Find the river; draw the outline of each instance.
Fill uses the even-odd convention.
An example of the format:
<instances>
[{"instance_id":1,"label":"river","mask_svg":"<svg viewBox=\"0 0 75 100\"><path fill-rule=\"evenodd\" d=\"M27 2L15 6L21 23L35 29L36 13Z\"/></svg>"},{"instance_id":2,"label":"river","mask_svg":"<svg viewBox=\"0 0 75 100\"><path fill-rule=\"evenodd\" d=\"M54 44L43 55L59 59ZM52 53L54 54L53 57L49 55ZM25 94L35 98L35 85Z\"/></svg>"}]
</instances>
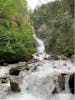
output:
<instances>
[{"instance_id":1,"label":"river","mask_svg":"<svg viewBox=\"0 0 75 100\"><path fill-rule=\"evenodd\" d=\"M73 73L75 73L75 70L74 63L73 63L69 60L46 60L44 59L49 57L49 56L45 51L45 46L43 41L36 36L36 34L34 34L34 38L37 42L38 44L37 48L37 52L34 54L33 55L34 59L36 59L39 61L34 63L29 64L29 66L36 66L37 64L37 68L34 72L32 69L32 67L29 71L25 71L25 70L20 72L19 77L22 77L22 81L19 85L21 89L21 92L20 93L16 93L10 92L10 82L9 82L5 84L0 84L0 100L74 100L75 96L75 95L71 94L69 89L68 82L69 76ZM25 63L26 62L20 62L22 63L15 64L11 64L7 66L1 66L0 69L0 76L7 75L5 74L9 73L9 69L13 67L16 67L17 65ZM61 74L67 74L65 78L65 90L63 91L60 90L58 83L58 76ZM58 93L56 94L52 94L52 93L55 88L56 86L58 89Z\"/></svg>"}]
</instances>

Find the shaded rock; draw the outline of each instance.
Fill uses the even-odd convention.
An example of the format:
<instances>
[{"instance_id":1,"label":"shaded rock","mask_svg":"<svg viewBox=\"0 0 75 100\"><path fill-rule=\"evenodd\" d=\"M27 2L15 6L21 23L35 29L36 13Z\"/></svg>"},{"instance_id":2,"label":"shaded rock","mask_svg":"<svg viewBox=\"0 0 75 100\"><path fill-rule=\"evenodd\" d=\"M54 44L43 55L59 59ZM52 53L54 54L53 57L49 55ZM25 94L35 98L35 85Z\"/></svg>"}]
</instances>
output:
<instances>
[{"instance_id":1,"label":"shaded rock","mask_svg":"<svg viewBox=\"0 0 75 100\"><path fill-rule=\"evenodd\" d=\"M69 79L69 84L68 82L70 91L72 94L75 94L74 85L74 76L75 74L72 74Z\"/></svg>"},{"instance_id":2,"label":"shaded rock","mask_svg":"<svg viewBox=\"0 0 75 100\"><path fill-rule=\"evenodd\" d=\"M4 77L1 78L0 76L0 83L8 83L8 78Z\"/></svg>"},{"instance_id":3,"label":"shaded rock","mask_svg":"<svg viewBox=\"0 0 75 100\"><path fill-rule=\"evenodd\" d=\"M3 78L1 83L8 83L8 82L7 78Z\"/></svg>"},{"instance_id":4,"label":"shaded rock","mask_svg":"<svg viewBox=\"0 0 75 100\"><path fill-rule=\"evenodd\" d=\"M71 59L72 63L73 62L75 61L75 55L72 55L70 59Z\"/></svg>"},{"instance_id":5,"label":"shaded rock","mask_svg":"<svg viewBox=\"0 0 75 100\"><path fill-rule=\"evenodd\" d=\"M20 72L21 71L25 70L29 70L29 68L27 64L23 65L25 66L18 66L15 68L11 68L9 71L10 76L11 75L15 75L18 76Z\"/></svg>"},{"instance_id":6,"label":"shaded rock","mask_svg":"<svg viewBox=\"0 0 75 100\"><path fill-rule=\"evenodd\" d=\"M8 66L8 63L3 63L2 66Z\"/></svg>"},{"instance_id":7,"label":"shaded rock","mask_svg":"<svg viewBox=\"0 0 75 100\"><path fill-rule=\"evenodd\" d=\"M27 67L23 70L29 70L29 67Z\"/></svg>"},{"instance_id":8,"label":"shaded rock","mask_svg":"<svg viewBox=\"0 0 75 100\"><path fill-rule=\"evenodd\" d=\"M37 59L32 59L28 62L26 63L29 64L37 62Z\"/></svg>"},{"instance_id":9,"label":"shaded rock","mask_svg":"<svg viewBox=\"0 0 75 100\"><path fill-rule=\"evenodd\" d=\"M56 68L56 66L53 66L53 68Z\"/></svg>"},{"instance_id":10,"label":"shaded rock","mask_svg":"<svg viewBox=\"0 0 75 100\"><path fill-rule=\"evenodd\" d=\"M65 88L65 74L62 74L58 76L58 84L61 92L63 90L64 92Z\"/></svg>"},{"instance_id":11,"label":"shaded rock","mask_svg":"<svg viewBox=\"0 0 75 100\"><path fill-rule=\"evenodd\" d=\"M33 72L37 70L38 65L37 65L33 67L31 69L32 73Z\"/></svg>"},{"instance_id":12,"label":"shaded rock","mask_svg":"<svg viewBox=\"0 0 75 100\"><path fill-rule=\"evenodd\" d=\"M11 68L9 71L10 76L11 75L15 75L18 76L20 72L20 70L16 68Z\"/></svg>"},{"instance_id":13,"label":"shaded rock","mask_svg":"<svg viewBox=\"0 0 75 100\"><path fill-rule=\"evenodd\" d=\"M58 92L58 90L55 86L55 88L52 92L52 94L57 94Z\"/></svg>"},{"instance_id":14,"label":"shaded rock","mask_svg":"<svg viewBox=\"0 0 75 100\"><path fill-rule=\"evenodd\" d=\"M46 60L50 60L50 55L45 55L44 59Z\"/></svg>"},{"instance_id":15,"label":"shaded rock","mask_svg":"<svg viewBox=\"0 0 75 100\"><path fill-rule=\"evenodd\" d=\"M62 64L65 66L67 66L67 63Z\"/></svg>"},{"instance_id":16,"label":"shaded rock","mask_svg":"<svg viewBox=\"0 0 75 100\"><path fill-rule=\"evenodd\" d=\"M11 91L16 92L20 92L21 91L17 82L11 81L10 80Z\"/></svg>"},{"instance_id":17,"label":"shaded rock","mask_svg":"<svg viewBox=\"0 0 75 100\"><path fill-rule=\"evenodd\" d=\"M62 60L68 60L68 57L67 57L63 55L59 55L58 58Z\"/></svg>"},{"instance_id":18,"label":"shaded rock","mask_svg":"<svg viewBox=\"0 0 75 100\"><path fill-rule=\"evenodd\" d=\"M48 58L48 60L59 60L59 57L56 55L50 55Z\"/></svg>"},{"instance_id":19,"label":"shaded rock","mask_svg":"<svg viewBox=\"0 0 75 100\"><path fill-rule=\"evenodd\" d=\"M26 70L29 70L28 63L27 62L24 66L20 66L16 68L20 71Z\"/></svg>"}]
</instances>

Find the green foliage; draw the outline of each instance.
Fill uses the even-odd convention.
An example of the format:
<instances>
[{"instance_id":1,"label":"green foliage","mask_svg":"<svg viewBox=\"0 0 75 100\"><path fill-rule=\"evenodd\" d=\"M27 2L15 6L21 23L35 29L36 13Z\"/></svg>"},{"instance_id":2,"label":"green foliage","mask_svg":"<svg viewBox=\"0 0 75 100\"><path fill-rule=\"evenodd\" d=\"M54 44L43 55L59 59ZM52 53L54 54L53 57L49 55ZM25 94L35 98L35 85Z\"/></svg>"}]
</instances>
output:
<instances>
[{"instance_id":1,"label":"green foliage","mask_svg":"<svg viewBox=\"0 0 75 100\"><path fill-rule=\"evenodd\" d=\"M73 20L74 12L74 0L59 0L46 4L39 8L34 11L31 16L33 27L34 25L37 34L40 34L40 38L43 34L46 36L45 38L47 42L46 43L46 48L47 52L55 54L63 54L70 57L73 53L74 55L74 18ZM39 28L44 24L47 26L43 29L41 28L42 31L39 31Z\"/></svg>"},{"instance_id":2,"label":"green foliage","mask_svg":"<svg viewBox=\"0 0 75 100\"><path fill-rule=\"evenodd\" d=\"M24 0L1 0L0 3L0 63L5 63L3 62L12 63L20 61L27 60L31 58L32 52L33 54L35 50L33 46L33 32L31 27L30 24L29 16L27 10L26 1Z\"/></svg>"}]
</instances>

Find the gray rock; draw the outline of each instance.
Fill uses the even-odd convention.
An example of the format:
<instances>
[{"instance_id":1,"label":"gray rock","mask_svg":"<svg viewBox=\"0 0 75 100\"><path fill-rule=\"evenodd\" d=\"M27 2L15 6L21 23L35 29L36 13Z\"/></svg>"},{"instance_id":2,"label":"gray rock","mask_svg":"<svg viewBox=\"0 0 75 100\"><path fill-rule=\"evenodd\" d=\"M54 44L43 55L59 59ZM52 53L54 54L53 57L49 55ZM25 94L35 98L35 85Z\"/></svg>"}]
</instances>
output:
<instances>
[{"instance_id":1,"label":"gray rock","mask_svg":"<svg viewBox=\"0 0 75 100\"><path fill-rule=\"evenodd\" d=\"M20 72L21 71L16 68L11 68L9 71L10 76L11 75L14 75L18 76Z\"/></svg>"},{"instance_id":2,"label":"gray rock","mask_svg":"<svg viewBox=\"0 0 75 100\"><path fill-rule=\"evenodd\" d=\"M8 83L8 82L7 78L3 78L2 81L2 83Z\"/></svg>"},{"instance_id":3,"label":"gray rock","mask_svg":"<svg viewBox=\"0 0 75 100\"><path fill-rule=\"evenodd\" d=\"M68 82L70 91L72 94L75 94L74 82L74 78L75 74L72 74L69 79L69 84Z\"/></svg>"},{"instance_id":4,"label":"gray rock","mask_svg":"<svg viewBox=\"0 0 75 100\"><path fill-rule=\"evenodd\" d=\"M18 82L10 81L11 91L16 92L20 92L21 91L19 87L19 84L17 83Z\"/></svg>"},{"instance_id":5,"label":"gray rock","mask_svg":"<svg viewBox=\"0 0 75 100\"><path fill-rule=\"evenodd\" d=\"M64 91L65 89L65 74L62 74L58 76L58 83L60 90L60 91Z\"/></svg>"},{"instance_id":6,"label":"gray rock","mask_svg":"<svg viewBox=\"0 0 75 100\"><path fill-rule=\"evenodd\" d=\"M48 58L48 60L59 60L59 57L56 55L50 55Z\"/></svg>"}]
</instances>

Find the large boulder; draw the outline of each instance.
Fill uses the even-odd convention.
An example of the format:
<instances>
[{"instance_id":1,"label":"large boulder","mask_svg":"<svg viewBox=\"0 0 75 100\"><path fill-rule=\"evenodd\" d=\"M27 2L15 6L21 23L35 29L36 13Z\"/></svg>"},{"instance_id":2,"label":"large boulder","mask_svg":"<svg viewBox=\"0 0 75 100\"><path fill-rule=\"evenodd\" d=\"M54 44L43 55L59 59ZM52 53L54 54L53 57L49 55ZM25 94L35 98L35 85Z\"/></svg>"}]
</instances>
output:
<instances>
[{"instance_id":1,"label":"large boulder","mask_svg":"<svg viewBox=\"0 0 75 100\"><path fill-rule=\"evenodd\" d=\"M18 82L10 81L11 91L16 92L20 92L21 91L19 87L19 84L17 83Z\"/></svg>"},{"instance_id":2,"label":"large boulder","mask_svg":"<svg viewBox=\"0 0 75 100\"><path fill-rule=\"evenodd\" d=\"M9 71L10 76L11 75L15 75L18 76L20 72L20 70L16 68L11 68Z\"/></svg>"},{"instance_id":3,"label":"large boulder","mask_svg":"<svg viewBox=\"0 0 75 100\"><path fill-rule=\"evenodd\" d=\"M60 90L60 91L64 91L65 89L65 74L62 74L58 76L58 83Z\"/></svg>"},{"instance_id":4,"label":"large boulder","mask_svg":"<svg viewBox=\"0 0 75 100\"><path fill-rule=\"evenodd\" d=\"M10 76L11 75L15 75L18 76L20 72L21 71L25 70L29 70L29 68L27 64L26 64L22 66L18 66L15 68L11 68L9 71Z\"/></svg>"},{"instance_id":5,"label":"large boulder","mask_svg":"<svg viewBox=\"0 0 75 100\"><path fill-rule=\"evenodd\" d=\"M71 93L74 94L75 93L74 86L74 76L75 74L72 74L69 79L69 88Z\"/></svg>"}]
</instances>

